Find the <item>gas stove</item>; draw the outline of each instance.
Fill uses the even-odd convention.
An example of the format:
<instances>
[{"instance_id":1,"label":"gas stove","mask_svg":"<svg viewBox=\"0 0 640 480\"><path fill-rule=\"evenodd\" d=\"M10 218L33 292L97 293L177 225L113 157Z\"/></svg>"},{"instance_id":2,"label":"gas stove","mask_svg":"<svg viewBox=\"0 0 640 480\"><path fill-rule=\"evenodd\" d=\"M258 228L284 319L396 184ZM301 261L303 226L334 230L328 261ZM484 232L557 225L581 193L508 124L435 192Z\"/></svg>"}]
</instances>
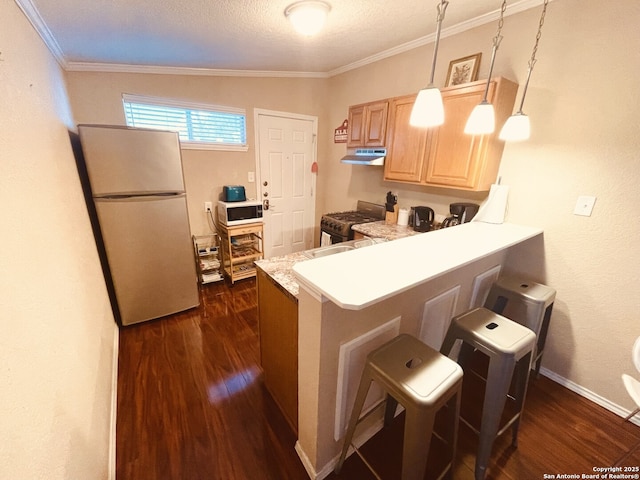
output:
<instances>
[{"instance_id":1,"label":"gas stove","mask_svg":"<svg viewBox=\"0 0 640 480\"><path fill-rule=\"evenodd\" d=\"M331 236L331 243L337 243L353 239L354 233L351 227L356 224L366 223L379 221L385 218L385 206L359 200L357 204L357 210L341 212L336 212L323 215L321 221L321 231Z\"/></svg>"}]
</instances>

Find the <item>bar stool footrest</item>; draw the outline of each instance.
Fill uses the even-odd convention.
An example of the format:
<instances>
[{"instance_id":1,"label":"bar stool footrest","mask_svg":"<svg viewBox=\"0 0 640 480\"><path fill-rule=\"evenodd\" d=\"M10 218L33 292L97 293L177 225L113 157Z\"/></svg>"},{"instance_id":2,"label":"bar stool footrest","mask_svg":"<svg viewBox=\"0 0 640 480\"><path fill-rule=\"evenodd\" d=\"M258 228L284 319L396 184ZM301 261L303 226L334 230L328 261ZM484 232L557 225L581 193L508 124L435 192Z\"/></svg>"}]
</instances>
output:
<instances>
[{"instance_id":1,"label":"bar stool footrest","mask_svg":"<svg viewBox=\"0 0 640 480\"><path fill-rule=\"evenodd\" d=\"M367 460L357 447L352 443L350 445L354 450L354 451L362 461L364 464L377 480L382 480L382 479L377 473L373 467Z\"/></svg>"}]
</instances>

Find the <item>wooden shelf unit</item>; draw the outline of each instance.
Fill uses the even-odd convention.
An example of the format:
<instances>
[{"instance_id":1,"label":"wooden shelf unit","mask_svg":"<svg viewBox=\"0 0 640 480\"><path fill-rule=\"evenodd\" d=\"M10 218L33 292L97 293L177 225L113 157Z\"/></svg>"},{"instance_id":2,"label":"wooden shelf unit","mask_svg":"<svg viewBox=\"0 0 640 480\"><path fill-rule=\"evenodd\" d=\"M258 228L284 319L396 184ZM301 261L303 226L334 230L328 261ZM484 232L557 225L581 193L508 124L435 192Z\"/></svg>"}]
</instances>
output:
<instances>
[{"instance_id":1,"label":"wooden shelf unit","mask_svg":"<svg viewBox=\"0 0 640 480\"><path fill-rule=\"evenodd\" d=\"M254 262L263 258L263 223L253 223L244 225L232 226L219 225L219 233L221 240L221 244L223 271L229 278L232 284L241 279L252 277L256 276L256 269Z\"/></svg>"},{"instance_id":2,"label":"wooden shelf unit","mask_svg":"<svg viewBox=\"0 0 640 480\"><path fill-rule=\"evenodd\" d=\"M197 272L199 281L202 285L222 280L221 266L219 246L219 239L215 233L210 235L192 236L196 261Z\"/></svg>"}]
</instances>

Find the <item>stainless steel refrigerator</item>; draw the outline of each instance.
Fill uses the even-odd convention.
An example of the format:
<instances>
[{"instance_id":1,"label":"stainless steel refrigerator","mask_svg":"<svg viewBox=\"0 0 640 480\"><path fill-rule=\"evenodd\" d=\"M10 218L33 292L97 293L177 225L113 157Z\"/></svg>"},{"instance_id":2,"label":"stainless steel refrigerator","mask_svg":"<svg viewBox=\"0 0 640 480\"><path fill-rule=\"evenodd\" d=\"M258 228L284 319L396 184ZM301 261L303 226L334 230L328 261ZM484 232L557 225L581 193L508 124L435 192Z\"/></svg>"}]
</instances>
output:
<instances>
[{"instance_id":1,"label":"stainless steel refrigerator","mask_svg":"<svg viewBox=\"0 0 640 480\"><path fill-rule=\"evenodd\" d=\"M178 133L172 132L114 126L92 125L78 126L83 155L102 240L108 265L106 276L110 278L110 291L115 298L116 317L123 326L154 319L199 305L197 277L189 224Z\"/></svg>"}]
</instances>

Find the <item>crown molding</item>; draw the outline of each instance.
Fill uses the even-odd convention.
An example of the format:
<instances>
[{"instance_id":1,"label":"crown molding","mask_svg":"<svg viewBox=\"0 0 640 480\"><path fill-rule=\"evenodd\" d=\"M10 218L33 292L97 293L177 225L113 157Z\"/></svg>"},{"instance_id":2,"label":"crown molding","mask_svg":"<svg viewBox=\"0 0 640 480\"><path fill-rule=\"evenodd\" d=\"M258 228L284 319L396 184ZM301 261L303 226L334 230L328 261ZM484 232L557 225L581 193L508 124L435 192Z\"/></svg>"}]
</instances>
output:
<instances>
[{"instance_id":1,"label":"crown molding","mask_svg":"<svg viewBox=\"0 0 640 480\"><path fill-rule=\"evenodd\" d=\"M55 38L42 18L36 8L30 0L15 0L16 3L23 12L36 31L40 36L51 53L63 69L66 69L67 64L63 52Z\"/></svg>"},{"instance_id":2,"label":"crown molding","mask_svg":"<svg viewBox=\"0 0 640 480\"><path fill-rule=\"evenodd\" d=\"M283 71L218 69L202 68L156 66L83 62L68 62L65 57L63 51L33 4L30 0L15 0L52 54L64 70L80 72L133 73L176 75L281 78L329 78L434 42L436 34L431 34L378 53L360 60L326 72ZM464 22L442 29L441 38L455 35L499 19L500 9L494 11ZM505 12L506 17L535 7L542 4L544 0L520 0L508 6Z\"/></svg>"},{"instance_id":3,"label":"crown molding","mask_svg":"<svg viewBox=\"0 0 640 480\"><path fill-rule=\"evenodd\" d=\"M328 72L328 76L332 77L346 72L414 49L419 47L433 43L435 40L435 33L431 34L378 53L347 65L335 69ZM488 13L443 29L441 33L441 38L453 36L497 20L500 15L500 9ZM542 4L544 0L522 0L507 6L505 13L505 17L522 12Z\"/></svg>"},{"instance_id":4,"label":"crown molding","mask_svg":"<svg viewBox=\"0 0 640 480\"><path fill-rule=\"evenodd\" d=\"M152 66L123 64L116 64L81 62L67 62L64 70L71 71L99 72L112 73L135 73L177 75L210 76L253 77L275 77L298 78L328 78L330 74L322 72L273 71L245 70L221 69L181 67Z\"/></svg>"}]
</instances>

